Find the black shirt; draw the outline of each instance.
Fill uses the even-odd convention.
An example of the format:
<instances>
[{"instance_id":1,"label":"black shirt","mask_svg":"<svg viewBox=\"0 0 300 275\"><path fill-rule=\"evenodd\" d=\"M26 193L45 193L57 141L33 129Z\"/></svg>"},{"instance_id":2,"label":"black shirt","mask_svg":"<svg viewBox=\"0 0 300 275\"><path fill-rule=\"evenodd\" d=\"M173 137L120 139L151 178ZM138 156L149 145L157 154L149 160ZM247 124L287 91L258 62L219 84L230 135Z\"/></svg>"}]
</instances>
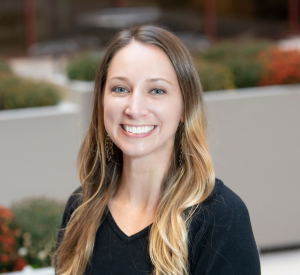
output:
<instances>
[{"instance_id":1,"label":"black shirt","mask_svg":"<svg viewBox=\"0 0 300 275\"><path fill-rule=\"evenodd\" d=\"M241 198L230 189L224 185L222 181L216 178L215 188L209 198L199 206L193 216L189 232L189 253L188 257L189 263L189 274L198 275L261 275L259 257L257 247L254 239L249 214L247 208ZM85 275L138 275L151 274L153 266L150 260L148 249L148 241L149 231L152 225L150 225L139 232L129 237L124 233L120 229L114 220L108 208L107 209L107 214L97 231L91 264L86 267ZM77 207L77 200L78 196L70 196L65 208L61 228L65 228L70 216ZM59 231L57 246L62 238L62 231ZM77 193L82 191L81 186L72 193Z\"/></svg>"}]
</instances>

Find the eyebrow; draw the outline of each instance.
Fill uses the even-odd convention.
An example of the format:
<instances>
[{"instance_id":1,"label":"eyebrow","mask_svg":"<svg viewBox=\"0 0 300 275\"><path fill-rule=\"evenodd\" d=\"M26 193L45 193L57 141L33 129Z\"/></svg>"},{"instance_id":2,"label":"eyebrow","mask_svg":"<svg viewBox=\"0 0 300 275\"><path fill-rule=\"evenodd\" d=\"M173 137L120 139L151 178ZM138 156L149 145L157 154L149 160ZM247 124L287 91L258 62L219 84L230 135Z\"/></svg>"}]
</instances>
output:
<instances>
[{"instance_id":1,"label":"eyebrow","mask_svg":"<svg viewBox=\"0 0 300 275\"><path fill-rule=\"evenodd\" d=\"M163 78L149 78L147 79L146 80L146 81L151 82L165 81L166 82L170 84L170 85L174 85L171 82ZM117 79L125 81L129 81L128 78L120 76L116 76L111 78L107 81L109 81L113 79Z\"/></svg>"}]
</instances>

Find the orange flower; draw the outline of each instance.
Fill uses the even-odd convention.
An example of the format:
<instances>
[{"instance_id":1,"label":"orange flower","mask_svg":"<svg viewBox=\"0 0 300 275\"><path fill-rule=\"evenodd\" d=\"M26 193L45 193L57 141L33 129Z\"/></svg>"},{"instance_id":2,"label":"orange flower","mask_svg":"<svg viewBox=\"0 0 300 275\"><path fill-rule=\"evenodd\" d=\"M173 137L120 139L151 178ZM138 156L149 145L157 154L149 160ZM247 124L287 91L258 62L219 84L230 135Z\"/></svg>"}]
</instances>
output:
<instances>
[{"instance_id":1,"label":"orange flower","mask_svg":"<svg viewBox=\"0 0 300 275\"><path fill-rule=\"evenodd\" d=\"M297 50L286 50L284 51L276 48L265 52L260 55L260 59L261 59L265 66L260 80L260 85L272 85L289 84L300 83L300 52Z\"/></svg>"},{"instance_id":2,"label":"orange flower","mask_svg":"<svg viewBox=\"0 0 300 275\"><path fill-rule=\"evenodd\" d=\"M12 219L14 216L13 212L6 208L0 205L0 217L2 217L8 219Z\"/></svg>"},{"instance_id":3,"label":"orange flower","mask_svg":"<svg viewBox=\"0 0 300 275\"><path fill-rule=\"evenodd\" d=\"M1 230L2 228L2 233L5 234L9 232L10 230L11 229L7 226L3 224L2 223Z\"/></svg>"}]
</instances>

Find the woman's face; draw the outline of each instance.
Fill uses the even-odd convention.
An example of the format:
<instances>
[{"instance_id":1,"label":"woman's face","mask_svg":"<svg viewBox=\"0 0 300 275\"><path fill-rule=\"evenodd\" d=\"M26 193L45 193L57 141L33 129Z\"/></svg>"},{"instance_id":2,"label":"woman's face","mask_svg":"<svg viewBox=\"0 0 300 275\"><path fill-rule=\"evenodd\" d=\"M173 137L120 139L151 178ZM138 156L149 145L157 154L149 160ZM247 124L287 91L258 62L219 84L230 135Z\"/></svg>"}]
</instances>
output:
<instances>
[{"instance_id":1,"label":"woman's face","mask_svg":"<svg viewBox=\"0 0 300 275\"><path fill-rule=\"evenodd\" d=\"M182 95L176 75L170 60L162 50L152 45L145 45L135 41L118 51L111 61L108 71L103 100L104 116L104 122L107 133L115 144L122 150L123 154L132 157L140 157L152 154L158 154L165 153L173 149L175 134L180 120L183 120L183 104Z\"/></svg>"}]
</instances>

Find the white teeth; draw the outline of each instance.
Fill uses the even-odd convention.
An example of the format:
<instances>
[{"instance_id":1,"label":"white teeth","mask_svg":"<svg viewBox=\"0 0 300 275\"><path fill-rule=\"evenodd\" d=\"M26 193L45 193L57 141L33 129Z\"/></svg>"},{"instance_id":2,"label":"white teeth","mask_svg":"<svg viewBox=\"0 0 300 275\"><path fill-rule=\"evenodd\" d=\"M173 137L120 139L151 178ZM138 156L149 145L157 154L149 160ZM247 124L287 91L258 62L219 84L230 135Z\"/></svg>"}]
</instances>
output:
<instances>
[{"instance_id":1,"label":"white teeth","mask_svg":"<svg viewBox=\"0 0 300 275\"><path fill-rule=\"evenodd\" d=\"M154 128L154 126L148 126L138 127L134 127L126 125L123 125L123 128L128 132L130 132L136 134L147 133L153 130Z\"/></svg>"}]
</instances>

